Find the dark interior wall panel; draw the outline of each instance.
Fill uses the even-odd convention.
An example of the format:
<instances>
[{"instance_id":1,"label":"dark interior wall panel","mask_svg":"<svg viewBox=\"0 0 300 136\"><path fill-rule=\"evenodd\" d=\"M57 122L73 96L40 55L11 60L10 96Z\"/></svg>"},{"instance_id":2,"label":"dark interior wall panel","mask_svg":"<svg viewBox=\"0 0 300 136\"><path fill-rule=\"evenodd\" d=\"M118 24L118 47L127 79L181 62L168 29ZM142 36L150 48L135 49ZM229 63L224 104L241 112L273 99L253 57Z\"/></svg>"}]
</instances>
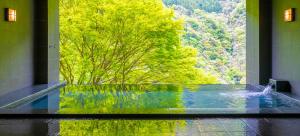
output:
<instances>
[{"instance_id":1,"label":"dark interior wall panel","mask_svg":"<svg viewBox=\"0 0 300 136\"><path fill-rule=\"evenodd\" d=\"M34 75L33 68L34 64L33 59L34 46L33 21L34 21L33 14L33 0L1 0L0 3L0 95L9 92L10 90L14 90L29 86L33 84L34 80L33 75ZM17 22L10 23L4 20L4 8L12 8L17 10Z\"/></svg>"},{"instance_id":2,"label":"dark interior wall panel","mask_svg":"<svg viewBox=\"0 0 300 136\"><path fill-rule=\"evenodd\" d=\"M35 28L35 45L36 49L35 54L38 57L35 57L35 83L38 84L54 83L59 81L59 13L58 8L59 0L35 0L35 11L36 18L35 23L36 27Z\"/></svg>"},{"instance_id":3,"label":"dark interior wall panel","mask_svg":"<svg viewBox=\"0 0 300 136\"><path fill-rule=\"evenodd\" d=\"M59 81L59 39L58 6L58 0L1 0L0 3L0 95L16 90L37 84L45 84ZM12 23L4 21L4 8L12 8L17 10L17 21Z\"/></svg>"},{"instance_id":4,"label":"dark interior wall panel","mask_svg":"<svg viewBox=\"0 0 300 136\"><path fill-rule=\"evenodd\" d=\"M46 84L48 81L47 77L48 73L47 74L48 68L47 60L48 54L48 5L47 0L34 0L34 7L35 15L34 13L35 18L34 22L35 26L34 31L35 40L34 47L35 47L34 60L35 64L34 69L35 73L34 82L36 84Z\"/></svg>"},{"instance_id":5,"label":"dark interior wall panel","mask_svg":"<svg viewBox=\"0 0 300 136\"><path fill-rule=\"evenodd\" d=\"M278 79L290 81L292 88L293 93L300 95L300 0L273 0L273 8L272 13L273 21L272 30L273 28L272 39L273 44L272 47L272 77ZM284 10L289 8L296 8L296 22L284 22Z\"/></svg>"},{"instance_id":6,"label":"dark interior wall panel","mask_svg":"<svg viewBox=\"0 0 300 136\"><path fill-rule=\"evenodd\" d=\"M269 83L269 80L272 76L272 24L272 0L260 0L259 5L260 3L259 10L260 15L259 20L259 46L259 82L261 85L265 85Z\"/></svg>"},{"instance_id":7,"label":"dark interior wall panel","mask_svg":"<svg viewBox=\"0 0 300 136\"><path fill-rule=\"evenodd\" d=\"M268 79L271 78L272 68L271 69L272 63L271 59L272 49L271 47L272 43L272 30L271 26L272 22L272 0L247 0L247 23L246 50L247 64L246 68L247 80L247 84L258 85L264 85L268 83Z\"/></svg>"}]
</instances>

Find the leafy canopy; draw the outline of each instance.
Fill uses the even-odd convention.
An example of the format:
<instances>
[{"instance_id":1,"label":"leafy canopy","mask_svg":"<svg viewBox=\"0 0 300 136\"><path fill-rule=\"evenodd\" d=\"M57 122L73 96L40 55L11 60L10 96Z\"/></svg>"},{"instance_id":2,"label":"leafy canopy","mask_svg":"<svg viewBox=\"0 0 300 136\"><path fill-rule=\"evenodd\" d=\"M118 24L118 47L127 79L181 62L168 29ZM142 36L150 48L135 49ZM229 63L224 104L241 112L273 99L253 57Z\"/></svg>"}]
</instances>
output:
<instances>
[{"instance_id":1,"label":"leafy canopy","mask_svg":"<svg viewBox=\"0 0 300 136\"><path fill-rule=\"evenodd\" d=\"M60 0L60 14L61 50L60 71L63 79L72 84L90 84L113 83L123 84L148 83L174 83L197 84L203 84L216 83L216 78L206 73L201 69L196 67L197 63L197 49L181 45L181 35L183 31L183 21L174 19L175 15L173 10L165 7L161 0L74 0Z\"/></svg>"}]
</instances>

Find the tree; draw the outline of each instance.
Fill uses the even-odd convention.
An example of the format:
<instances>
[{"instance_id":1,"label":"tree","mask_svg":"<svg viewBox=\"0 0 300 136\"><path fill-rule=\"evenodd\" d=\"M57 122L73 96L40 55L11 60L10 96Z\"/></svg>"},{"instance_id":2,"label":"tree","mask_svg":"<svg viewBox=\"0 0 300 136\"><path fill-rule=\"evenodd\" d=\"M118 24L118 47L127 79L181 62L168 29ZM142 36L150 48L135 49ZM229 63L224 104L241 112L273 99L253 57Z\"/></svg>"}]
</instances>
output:
<instances>
[{"instance_id":1,"label":"tree","mask_svg":"<svg viewBox=\"0 0 300 136\"><path fill-rule=\"evenodd\" d=\"M174 20L174 11L163 6L162 1L158 0L83 0L60 0L60 7L61 56L60 65L60 71L63 79L72 84L90 84L113 83L123 84L128 83L195 83L199 84L216 83L216 78L206 73L202 69L196 68L197 58L197 51L193 48L181 46L181 34L183 30L183 24L182 20Z\"/></svg>"}]
</instances>

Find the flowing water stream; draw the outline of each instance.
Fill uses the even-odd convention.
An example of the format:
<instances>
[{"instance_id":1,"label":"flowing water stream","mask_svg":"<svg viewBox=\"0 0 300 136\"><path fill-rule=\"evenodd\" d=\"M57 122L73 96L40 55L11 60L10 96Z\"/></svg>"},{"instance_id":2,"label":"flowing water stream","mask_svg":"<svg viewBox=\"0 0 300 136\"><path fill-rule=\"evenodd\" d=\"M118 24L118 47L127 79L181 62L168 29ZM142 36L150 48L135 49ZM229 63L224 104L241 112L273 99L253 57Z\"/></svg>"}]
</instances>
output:
<instances>
[{"instance_id":1,"label":"flowing water stream","mask_svg":"<svg viewBox=\"0 0 300 136\"><path fill-rule=\"evenodd\" d=\"M274 85L270 84L266 86L262 93L264 95L266 95L271 94L273 89L272 90L272 86Z\"/></svg>"}]
</instances>

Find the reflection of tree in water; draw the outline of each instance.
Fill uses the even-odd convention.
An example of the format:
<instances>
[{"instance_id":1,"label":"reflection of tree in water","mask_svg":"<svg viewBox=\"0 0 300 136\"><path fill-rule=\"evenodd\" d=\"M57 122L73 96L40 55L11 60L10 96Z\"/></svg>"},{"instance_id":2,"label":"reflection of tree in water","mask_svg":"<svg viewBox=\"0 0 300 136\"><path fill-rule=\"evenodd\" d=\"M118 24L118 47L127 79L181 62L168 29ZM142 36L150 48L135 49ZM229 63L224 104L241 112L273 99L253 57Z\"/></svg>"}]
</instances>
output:
<instances>
[{"instance_id":1,"label":"reflection of tree in water","mask_svg":"<svg viewBox=\"0 0 300 136\"><path fill-rule=\"evenodd\" d=\"M184 131L186 125L186 121L184 120L81 120L79 121L60 121L60 135L87 135L108 136L106 135L113 136L159 136L167 135L169 136L176 135L179 129L180 130Z\"/></svg>"},{"instance_id":2,"label":"reflection of tree in water","mask_svg":"<svg viewBox=\"0 0 300 136\"><path fill-rule=\"evenodd\" d=\"M184 87L179 85L146 85L109 85L87 86L68 86L64 88L61 92L60 97L60 113L72 113L76 114L83 113L93 114L114 113L118 114L119 113L169 113L168 108L177 108L181 110L177 111L172 111L172 113L184 113L184 105L182 100L182 96Z\"/></svg>"},{"instance_id":3,"label":"reflection of tree in water","mask_svg":"<svg viewBox=\"0 0 300 136\"><path fill-rule=\"evenodd\" d=\"M75 135L73 136L81 135L114 136L160 136L191 135L228 135L228 133L233 134L243 135L247 135L247 132L250 131L249 128L245 127L245 121L238 119L199 119L197 120L64 120L60 121L60 135ZM235 133L237 132L245 132L243 133Z\"/></svg>"},{"instance_id":4,"label":"reflection of tree in water","mask_svg":"<svg viewBox=\"0 0 300 136\"><path fill-rule=\"evenodd\" d=\"M183 87L179 85L99 85L97 86L68 86L61 90L60 99L60 113L87 113L91 114L112 113L165 113L169 107L175 107L179 108L183 107L183 103L181 99L183 91ZM60 121L60 135L137 135L175 135L178 128L181 129L185 129L186 121L182 120L178 121L172 120L167 121L163 120L82 120L78 121Z\"/></svg>"}]
</instances>

